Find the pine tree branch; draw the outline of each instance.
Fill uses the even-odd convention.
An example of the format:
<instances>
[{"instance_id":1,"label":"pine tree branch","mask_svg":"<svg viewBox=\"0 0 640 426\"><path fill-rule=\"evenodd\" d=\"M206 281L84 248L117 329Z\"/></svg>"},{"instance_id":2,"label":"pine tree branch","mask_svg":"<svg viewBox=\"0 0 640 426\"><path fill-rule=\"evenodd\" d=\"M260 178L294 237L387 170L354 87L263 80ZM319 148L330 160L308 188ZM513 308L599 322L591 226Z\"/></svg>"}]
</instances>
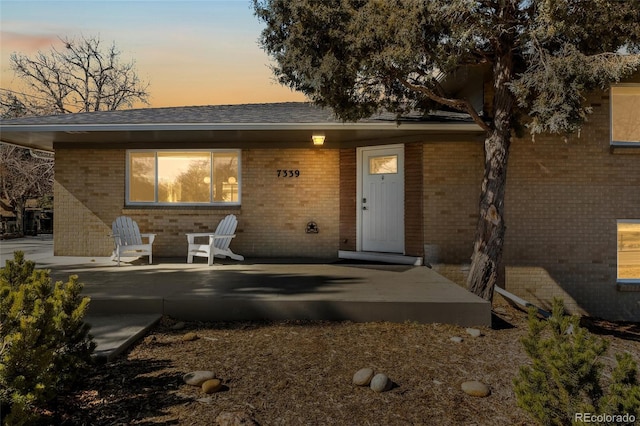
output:
<instances>
[{"instance_id":1,"label":"pine tree branch","mask_svg":"<svg viewBox=\"0 0 640 426\"><path fill-rule=\"evenodd\" d=\"M430 99L441 104L469 114L475 123L479 125L486 132L492 131L490 127L479 115L468 99L455 99L449 98L435 94L434 92L424 86L413 84L402 78L398 78L398 80L402 85L408 89L422 93Z\"/></svg>"}]
</instances>

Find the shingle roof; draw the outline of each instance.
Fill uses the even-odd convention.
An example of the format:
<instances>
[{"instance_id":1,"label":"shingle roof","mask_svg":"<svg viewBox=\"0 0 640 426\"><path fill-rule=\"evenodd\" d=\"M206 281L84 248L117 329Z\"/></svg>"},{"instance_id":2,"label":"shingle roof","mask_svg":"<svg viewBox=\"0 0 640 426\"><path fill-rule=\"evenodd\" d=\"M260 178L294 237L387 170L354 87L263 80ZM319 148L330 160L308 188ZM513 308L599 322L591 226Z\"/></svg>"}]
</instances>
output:
<instances>
[{"instance_id":1,"label":"shingle roof","mask_svg":"<svg viewBox=\"0 0 640 426\"><path fill-rule=\"evenodd\" d=\"M54 145L71 144L75 146L90 145L156 147L160 144L167 146L189 143L213 143L230 147L264 146L281 147L302 146L309 141L313 132L322 132L326 137L328 146L336 147L360 145L392 140L396 142L424 139L426 134L467 135L478 133L482 129L467 116L448 112L425 115L420 113L408 114L398 118L393 113L385 113L352 123L338 120L331 110L320 108L310 103L298 102L279 103L151 108L25 117L8 120L0 120L0 142L53 153Z\"/></svg>"},{"instance_id":2,"label":"shingle roof","mask_svg":"<svg viewBox=\"0 0 640 426\"><path fill-rule=\"evenodd\" d=\"M331 110L321 108L310 103L302 102L287 102L281 103L246 104L232 105L198 106L151 108L111 111L106 111L45 116L24 117L0 121L4 125L53 125L112 124L116 125L129 124L207 123L236 124L251 123L279 124L292 123L342 123L335 116ZM365 123L398 121L395 115L390 113L384 113L359 122ZM422 116L418 114L410 114L404 117L399 121L422 121ZM459 116L456 116L454 121L468 121ZM453 118L447 114L448 119Z\"/></svg>"}]
</instances>

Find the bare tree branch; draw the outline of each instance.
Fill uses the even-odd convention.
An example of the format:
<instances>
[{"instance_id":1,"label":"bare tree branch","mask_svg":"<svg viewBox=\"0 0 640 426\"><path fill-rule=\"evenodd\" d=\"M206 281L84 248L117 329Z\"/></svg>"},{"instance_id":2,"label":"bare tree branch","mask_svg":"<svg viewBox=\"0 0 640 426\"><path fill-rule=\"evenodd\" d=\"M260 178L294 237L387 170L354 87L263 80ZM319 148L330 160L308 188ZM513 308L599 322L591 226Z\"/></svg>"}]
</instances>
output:
<instances>
[{"instance_id":1,"label":"bare tree branch","mask_svg":"<svg viewBox=\"0 0 640 426\"><path fill-rule=\"evenodd\" d=\"M51 193L53 184L54 168L53 159L38 158L31 155L29 150L6 144L0 142L0 206L6 210L13 211L16 215L19 229L21 229L23 213L27 200L39 198Z\"/></svg>"},{"instance_id":2,"label":"bare tree branch","mask_svg":"<svg viewBox=\"0 0 640 426\"><path fill-rule=\"evenodd\" d=\"M0 113L3 118L13 118L26 115L45 115L122 109L131 107L137 102L147 103L149 86L138 77L134 61L124 62L120 61L121 53L113 43L105 49L98 37L83 38L78 39L60 38L63 48L59 49L54 47L47 53L39 52L32 57L14 52L10 58L11 68L27 87L22 91L0 90ZM29 151L0 143L0 206L15 213L18 218L22 216L27 200L41 197L52 192L53 176L53 160L32 157ZM22 226L20 218L17 225Z\"/></svg>"},{"instance_id":3,"label":"bare tree branch","mask_svg":"<svg viewBox=\"0 0 640 426\"><path fill-rule=\"evenodd\" d=\"M121 52L114 43L105 48L98 37L81 38L77 40L68 38L61 38L64 49L53 48L48 52L39 52L33 57L14 52L10 58L11 68L24 83L34 98L28 101L27 96L15 95L12 98L0 93L0 105L6 109L8 105L14 105L16 99L26 108L18 109L26 114L41 115L52 111L58 114L122 109L132 107L136 102L147 103L149 85L138 76L134 61L125 62L121 60Z\"/></svg>"}]
</instances>

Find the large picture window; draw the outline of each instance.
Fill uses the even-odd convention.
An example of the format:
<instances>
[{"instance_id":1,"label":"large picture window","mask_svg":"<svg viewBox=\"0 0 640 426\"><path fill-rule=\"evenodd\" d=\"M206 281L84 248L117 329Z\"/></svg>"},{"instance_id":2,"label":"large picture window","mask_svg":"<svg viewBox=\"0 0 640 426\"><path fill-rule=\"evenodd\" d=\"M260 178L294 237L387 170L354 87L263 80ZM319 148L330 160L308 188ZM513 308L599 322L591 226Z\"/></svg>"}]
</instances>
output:
<instances>
[{"instance_id":1,"label":"large picture window","mask_svg":"<svg viewBox=\"0 0 640 426\"><path fill-rule=\"evenodd\" d=\"M617 224L617 273L619 282L636 282L640 283L640 220L619 220Z\"/></svg>"},{"instance_id":2,"label":"large picture window","mask_svg":"<svg viewBox=\"0 0 640 426\"><path fill-rule=\"evenodd\" d=\"M127 156L127 204L190 205L215 204L240 204L239 150L192 150L178 151L168 150L156 151L130 150Z\"/></svg>"},{"instance_id":3,"label":"large picture window","mask_svg":"<svg viewBox=\"0 0 640 426\"><path fill-rule=\"evenodd\" d=\"M611 139L613 143L635 143L640 144L640 84L624 84L611 87Z\"/></svg>"}]
</instances>

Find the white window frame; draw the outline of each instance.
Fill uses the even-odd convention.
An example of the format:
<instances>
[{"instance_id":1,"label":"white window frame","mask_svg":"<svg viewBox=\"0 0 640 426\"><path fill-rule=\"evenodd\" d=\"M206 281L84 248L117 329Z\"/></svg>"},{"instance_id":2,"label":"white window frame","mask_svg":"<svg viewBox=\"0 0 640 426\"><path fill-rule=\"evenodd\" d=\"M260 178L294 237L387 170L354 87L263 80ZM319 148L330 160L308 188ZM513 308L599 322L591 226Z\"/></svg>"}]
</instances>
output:
<instances>
[{"instance_id":1,"label":"white window frame","mask_svg":"<svg viewBox=\"0 0 640 426\"><path fill-rule=\"evenodd\" d=\"M227 207L240 206L242 194L241 149L132 149L126 151L126 157L125 178L126 182L125 195L125 206L156 206L169 207L200 206L220 206ZM151 153L155 154L155 192L154 199L158 200L158 153L164 152L199 152L208 153L211 155L221 153L233 153L237 155L238 169L237 186L238 184L238 201L232 202L219 202L214 201L208 202L200 202L196 203L192 202L183 202L179 203L171 202L147 201L130 201L130 153ZM213 165L213 159L211 163Z\"/></svg>"},{"instance_id":2,"label":"white window frame","mask_svg":"<svg viewBox=\"0 0 640 426\"><path fill-rule=\"evenodd\" d=\"M639 224L640 226L640 219L619 219L616 223L616 278L618 284L636 284L640 285L640 277L636 278L619 278L618 273L619 275L619 259L618 236L618 225L622 223L626 223Z\"/></svg>"},{"instance_id":3,"label":"white window frame","mask_svg":"<svg viewBox=\"0 0 640 426\"><path fill-rule=\"evenodd\" d=\"M613 139L614 126L613 125L613 87L640 87L640 83L619 83L611 86L609 90L609 110L610 116L609 114L610 145L614 147L640 147L640 141L617 141Z\"/></svg>"}]
</instances>

